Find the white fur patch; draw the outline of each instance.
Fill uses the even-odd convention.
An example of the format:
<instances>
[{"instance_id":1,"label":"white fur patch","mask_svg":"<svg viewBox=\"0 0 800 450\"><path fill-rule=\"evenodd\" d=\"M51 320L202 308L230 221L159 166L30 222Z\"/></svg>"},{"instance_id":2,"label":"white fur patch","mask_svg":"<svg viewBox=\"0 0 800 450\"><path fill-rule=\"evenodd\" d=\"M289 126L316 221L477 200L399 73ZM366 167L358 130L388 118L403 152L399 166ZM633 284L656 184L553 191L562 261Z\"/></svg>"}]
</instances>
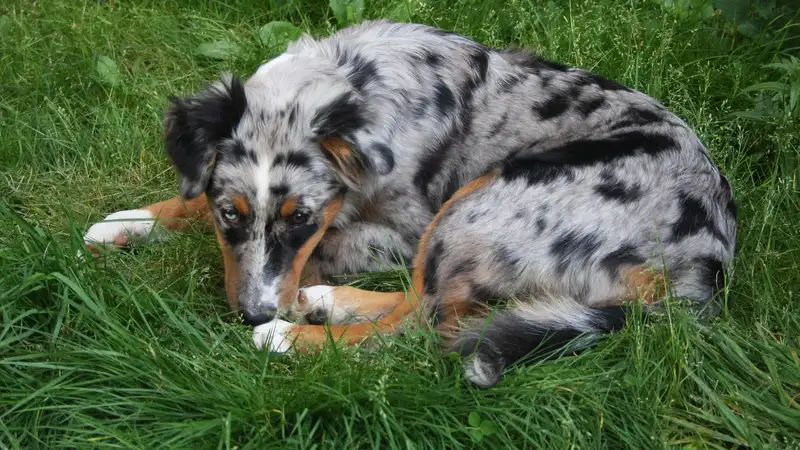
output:
<instances>
[{"instance_id":1,"label":"white fur patch","mask_svg":"<svg viewBox=\"0 0 800 450\"><path fill-rule=\"evenodd\" d=\"M134 243L163 241L166 236L154 229L155 221L152 213L145 209L119 211L109 215L101 221L91 226L84 236L84 241L87 245L98 246L114 246L114 241L127 235L127 242Z\"/></svg>"},{"instance_id":2,"label":"white fur patch","mask_svg":"<svg viewBox=\"0 0 800 450\"><path fill-rule=\"evenodd\" d=\"M288 338L288 333L295 324L279 319L275 319L270 322L257 326L253 330L252 338L255 346L259 349L267 348L270 352L286 353L290 351L292 342Z\"/></svg>"},{"instance_id":3,"label":"white fur patch","mask_svg":"<svg viewBox=\"0 0 800 450\"><path fill-rule=\"evenodd\" d=\"M261 65L257 70L253 78L259 79L267 74L274 67L287 62L291 61L296 55L284 53Z\"/></svg>"}]
</instances>

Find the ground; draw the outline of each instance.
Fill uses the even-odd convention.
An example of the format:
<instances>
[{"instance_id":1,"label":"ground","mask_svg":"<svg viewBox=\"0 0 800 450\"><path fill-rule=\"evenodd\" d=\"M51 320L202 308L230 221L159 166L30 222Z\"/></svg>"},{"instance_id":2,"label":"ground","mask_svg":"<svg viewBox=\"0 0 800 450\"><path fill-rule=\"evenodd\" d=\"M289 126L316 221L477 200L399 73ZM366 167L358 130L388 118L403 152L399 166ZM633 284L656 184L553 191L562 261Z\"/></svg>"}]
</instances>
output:
<instances>
[{"instance_id":1,"label":"ground","mask_svg":"<svg viewBox=\"0 0 800 450\"><path fill-rule=\"evenodd\" d=\"M796 171L800 146L796 108L788 94L765 104L778 114L758 122L731 114L753 109L757 93L743 90L758 82L788 83L779 68L762 67L782 60L787 45L773 35L741 36L720 14L682 15L655 2L491 0L366 1L364 18L391 17L447 27L494 46L524 45L565 63L580 66L640 89L667 105L694 126L734 185L740 213L737 259L719 318L703 325L676 306L647 323L633 316L628 327L585 353L510 371L496 388L486 391L467 386L452 358L440 354L434 338L425 332L389 340L374 350L328 349L317 355L282 357L252 350L249 332L227 312L222 287L222 264L213 234L183 233L164 243L94 261L76 257L85 228L106 214L171 197L178 188L161 142L161 116L169 95L192 92L224 70L245 76L281 50L279 42L261 43L259 30L267 23L281 19L320 36L342 26L324 0L216 1L9 1L0 6L0 392L0 448L364 448L587 448L744 447L797 448L800 441L800 296L800 233ZM407 274L389 273L364 277L362 285L386 289L402 284Z\"/></svg>"}]
</instances>

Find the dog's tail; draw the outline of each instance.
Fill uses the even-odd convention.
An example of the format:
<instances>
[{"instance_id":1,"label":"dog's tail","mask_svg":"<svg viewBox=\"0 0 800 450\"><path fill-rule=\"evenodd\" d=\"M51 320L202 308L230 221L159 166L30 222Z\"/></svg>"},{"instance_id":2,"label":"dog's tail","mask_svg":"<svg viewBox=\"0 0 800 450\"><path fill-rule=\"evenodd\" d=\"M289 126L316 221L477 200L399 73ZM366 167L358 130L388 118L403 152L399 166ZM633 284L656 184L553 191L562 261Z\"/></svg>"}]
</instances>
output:
<instances>
[{"instance_id":1,"label":"dog's tail","mask_svg":"<svg viewBox=\"0 0 800 450\"><path fill-rule=\"evenodd\" d=\"M488 318L459 331L454 337L451 348L465 357L464 374L469 381L480 387L491 387L499 381L505 368L513 364L557 357L565 352L577 351L592 345L606 333L618 330L624 326L630 308L625 306L591 307L584 305L573 299L561 297L534 298L496 313Z\"/></svg>"}]
</instances>

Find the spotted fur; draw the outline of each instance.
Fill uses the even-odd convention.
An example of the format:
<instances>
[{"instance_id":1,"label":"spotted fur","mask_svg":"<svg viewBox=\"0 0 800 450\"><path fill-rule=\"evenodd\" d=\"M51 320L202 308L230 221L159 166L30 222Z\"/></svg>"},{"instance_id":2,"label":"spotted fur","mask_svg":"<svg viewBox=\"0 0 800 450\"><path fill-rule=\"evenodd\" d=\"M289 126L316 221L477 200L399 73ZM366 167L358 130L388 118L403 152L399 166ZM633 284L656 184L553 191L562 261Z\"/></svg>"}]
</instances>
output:
<instances>
[{"instance_id":1,"label":"spotted fur","mask_svg":"<svg viewBox=\"0 0 800 450\"><path fill-rule=\"evenodd\" d=\"M283 54L262 66L246 81L227 76L196 95L173 101L165 119L166 149L179 175L182 196L191 200L204 192L226 254L226 270L237 275L227 290L248 321L259 326L277 315L335 320L335 301L312 301L297 293L299 288L342 274L376 271L414 260L419 302L429 318L452 334L451 346L468 357L464 372L475 385L492 386L505 368L541 347L620 328L625 319L623 303L642 291L657 302L666 292L653 283L667 279L671 295L686 298L705 309L719 288L735 253L736 215L731 187L689 125L649 96L596 74L543 59L524 49L492 49L459 35L422 25L370 21L319 39L304 35ZM398 330L393 321L402 320L401 296L381 298L382 311L365 306L382 331ZM275 320L268 328L312 342L323 334L310 326L294 326ZM477 311L492 298L517 298L488 326ZM353 343L369 332L357 327L339 333ZM358 312L358 302L341 298L346 310ZM334 290L314 289L336 297ZM474 322L456 320L471 315Z\"/></svg>"}]
</instances>

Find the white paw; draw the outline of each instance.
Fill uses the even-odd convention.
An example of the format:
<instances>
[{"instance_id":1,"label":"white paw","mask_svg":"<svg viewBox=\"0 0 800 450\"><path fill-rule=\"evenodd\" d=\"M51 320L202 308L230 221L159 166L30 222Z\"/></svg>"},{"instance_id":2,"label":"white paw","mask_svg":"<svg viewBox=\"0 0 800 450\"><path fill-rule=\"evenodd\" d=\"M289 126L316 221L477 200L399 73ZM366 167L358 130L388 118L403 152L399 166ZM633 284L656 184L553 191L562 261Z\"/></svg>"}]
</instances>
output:
<instances>
[{"instance_id":1,"label":"white paw","mask_svg":"<svg viewBox=\"0 0 800 450\"><path fill-rule=\"evenodd\" d=\"M296 324L276 318L270 322L256 326L253 330L253 341L255 346L259 349L266 348L272 352L285 353L290 351L292 343L289 336L289 332Z\"/></svg>"},{"instance_id":2,"label":"white paw","mask_svg":"<svg viewBox=\"0 0 800 450\"><path fill-rule=\"evenodd\" d=\"M305 304L302 309L306 312L298 319L308 321L317 324L327 321L332 324L343 324L356 323L362 320L356 313L347 308L352 302L342 298L336 291L347 291L341 287L325 285L316 285L299 289L298 296L302 296Z\"/></svg>"},{"instance_id":3,"label":"white paw","mask_svg":"<svg viewBox=\"0 0 800 450\"><path fill-rule=\"evenodd\" d=\"M146 210L124 210L109 215L101 221L91 226L84 236L84 241L87 246L98 247L120 247L130 243L153 242L162 240L163 236L154 229L155 221L152 213Z\"/></svg>"}]
</instances>

